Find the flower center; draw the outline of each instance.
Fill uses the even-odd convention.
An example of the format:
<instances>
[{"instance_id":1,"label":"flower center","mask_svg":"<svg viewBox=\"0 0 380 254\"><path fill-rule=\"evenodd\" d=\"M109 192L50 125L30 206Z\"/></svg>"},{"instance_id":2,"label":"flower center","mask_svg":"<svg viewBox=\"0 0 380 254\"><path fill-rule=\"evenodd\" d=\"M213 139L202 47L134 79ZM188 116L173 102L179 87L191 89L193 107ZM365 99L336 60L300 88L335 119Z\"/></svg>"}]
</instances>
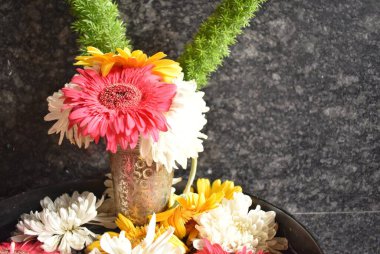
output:
<instances>
[{"instance_id":1,"label":"flower center","mask_svg":"<svg viewBox=\"0 0 380 254\"><path fill-rule=\"evenodd\" d=\"M137 106L141 99L142 95L141 91L136 87L130 84L115 84L105 88L100 94L98 98L101 104L110 109L120 109L122 110L130 107Z\"/></svg>"}]
</instances>

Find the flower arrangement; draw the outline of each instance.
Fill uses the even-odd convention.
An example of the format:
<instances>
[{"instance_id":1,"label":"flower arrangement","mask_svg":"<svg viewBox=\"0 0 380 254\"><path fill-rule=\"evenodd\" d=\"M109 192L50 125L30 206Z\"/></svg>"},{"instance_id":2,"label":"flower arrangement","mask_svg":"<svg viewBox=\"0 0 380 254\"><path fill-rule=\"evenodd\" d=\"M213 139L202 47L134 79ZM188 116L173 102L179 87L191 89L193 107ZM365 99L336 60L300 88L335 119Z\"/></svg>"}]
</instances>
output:
<instances>
[{"instance_id":1,"label":"flower arrangement","mask_svg":"<svg viewBox=\"0 0 380 254\"><path fill-rule=\"evenodd\" d=\"M248 210L252 203L251 197L242 193L242 188L229 181L216 180L211 184L208 179L198 179L196 183L196 189L180 195L173 194L166 210L160 213L151 214L149 224L138 226L125 216L119 213L116 219L113 213L104 214L104 209L108 209L104 199L97 200L93 193L85 192L80 194L76 192L71 196L64 194L53 201L47 197L41 200L42 211L22 215L18 224L11 243L4 243L1 247L8 250L15 247L35 249L40 248L47 253L54 253L69 254L75 250L93 254L104 253L112 254L125 253L176 253L180 254L189 253L246 253L257 254L270 253L277 254L287 249L287 239L276 236L277 227L274 211L264 212L259 205L254 210ZM99 225L109 230L102 234L95 234L87 227L92 224ZM107 179L105 183L107 188L105 194L113 192L113 187ZM108 200L113 204L113 197L109 195ZM25 253L35 253L31 251Z\"/></svg>"},{"instance_id":2,"label":"flower arrangement","mask_svg":"<svg viewBox=\"0 0 380 254\"><path fill-rule=\"evenodd\" d=\"M59 134L59 145L65 137L80 148L88 148L92 142L96 144L103 140L111 156L112 173L105 182L106 190L100 200L91 192L65 194L52 201L48 196L41 201L41 210L22 215L10 243L1 244L0 253L56 253L67 254L79 251L92 254L195 253L203 254L222 253L250 254L279 253L287 248L287 240L276 236L278 226L275 220L275 211L262 211L260 206L250 210L253 200L242 192L242 188L229 181L198 179L194 190L193 185L196 171L198 154L203 151L203 141L208 137L201 131L206 123L205 113L209 110L203 98L204 94L200 89L207 83L207 78L221 63L223 58L228 55L228 49L264 0L223 0L212 15L203 23L191 43L186 46L178 61L170 60L162 51L148 57L142 50L132 50L130 40L125 37L126 28L123 22L119 20L117 6L109 0L68 0L76 20L72 27L78 33L82 54L76 57L77 72L65 86L47 98L49 111L44 120L54 122L48 133ZM192 162L188 181L182 193L177 195L172 185L173 169L186 168L189 157ZM101 228L101 234L92 230L91 224ZM137 199L139 206L133 205Z\"/></svg>"}]
</instances>

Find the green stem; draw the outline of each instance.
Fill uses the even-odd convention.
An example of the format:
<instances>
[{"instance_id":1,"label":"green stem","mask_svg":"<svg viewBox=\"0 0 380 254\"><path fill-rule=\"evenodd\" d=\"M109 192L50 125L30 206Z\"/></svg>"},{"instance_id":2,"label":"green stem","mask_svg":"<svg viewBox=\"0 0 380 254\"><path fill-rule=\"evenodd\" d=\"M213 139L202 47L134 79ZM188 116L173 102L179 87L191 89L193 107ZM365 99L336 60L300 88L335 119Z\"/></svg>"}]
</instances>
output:
<instances>
[{"instance_id":1,"label":"green stem","mask_svg":"<svg viewBox=\"0 0 380 254\"><path fill-rule=\"evenodd\" d=\"M213 72L222 64L223 58L229 55L229 46L233 45L236 41L236 37L242 32L243 27L248 26L250 20L259 9L261 4L267 0L222 0L213 13L201 25L198 31L191 42L187 44L184 51L178 60L184 71L186 80L190 80L195 79L199 89L205 86L210 75Z\"/></svg>"},{"instance_id":2,"label":"green stem","mask_svg":"<svg viewBox=\"0 0 380 254\"><path fill-rule=\"evenodd\" d=\"M193 184L195 177L197 169L197 158L192 158L190 174L189 173L189 178L183 193L186 194L190 192L190 189Z\"/></svg>"},{"instance_id":3,"label":"green stem","mask_svg":"<svg viewBox=\"0 0 380 254\"><path fill-rule=\"evenodd\" d=\"M126 47L131 49L130 41L126 36L126 28L125 24L120 17L117 5L113 0L67 0L70 6L72 14L76 18L72 24L72 28L78 35L78 43L83 53L87 52L86 47L88 46L92 46L97 48L104 52L115 52L117 48L124 48Z\"/></svg>"}]
</instances>

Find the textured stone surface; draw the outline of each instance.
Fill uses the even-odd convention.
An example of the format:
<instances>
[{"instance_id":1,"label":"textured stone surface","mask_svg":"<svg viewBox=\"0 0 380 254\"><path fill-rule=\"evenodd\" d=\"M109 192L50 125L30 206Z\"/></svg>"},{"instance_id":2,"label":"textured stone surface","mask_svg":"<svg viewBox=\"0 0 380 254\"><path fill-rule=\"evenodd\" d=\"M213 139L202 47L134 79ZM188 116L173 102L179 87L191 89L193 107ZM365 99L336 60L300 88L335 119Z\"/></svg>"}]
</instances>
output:
<instances>
[{"instance_id":1,"label":"textured stone surface","mask_svg":"<svg viewBox=\"0 0 380 254\"><path fill-rule=\"evenodd\" d=\"M349 213L329 213L307 214L295 214L295 217L300 221L318 237L321 246L326 254L332 254L373 253L379 253L379 240L380 230L379 226L380 220L380 214L377 212L359 212Z\"/></svg>"},{"instance_id":2,"label":"textured stone surface","mask_svg":"<svg viewBox=\"0 0 380 254\"><path fill-rule=\"evenodd\" d=\"M327 253L380 253L379 216L380 202L380 126L379 116L380 110L380 59L379 55L380 29L380 2L376 0L338 0L294 0L289 1L268 1L231 51L231 55L220 69L212 75L209 87L205 89L207 101L211 109L208 115L209 122L205 131L209 137L200 160L200 176L235 180L247 190L295 214L315 234ZM87 150L79 150L66 142L61 146L56 145L58 137L45 134L50 125L42 120L47 111L45 98L63 86L75 72L71 62L76 53L75 36L69 29L71 18L66 4L62 1L37 0L31 1L14 0L0 3L0 88L0 174L3 179L0 196L4 198L29 189L74 179L100 177L107 169L108 160L103 145L92 146ZM119 5L124 18L128 20L128 31L135 47L152 53L162 49L173 58L177 57L202 20L212 12L218 1L140 1L122 0Z\"/></svg>"}]
</instances>

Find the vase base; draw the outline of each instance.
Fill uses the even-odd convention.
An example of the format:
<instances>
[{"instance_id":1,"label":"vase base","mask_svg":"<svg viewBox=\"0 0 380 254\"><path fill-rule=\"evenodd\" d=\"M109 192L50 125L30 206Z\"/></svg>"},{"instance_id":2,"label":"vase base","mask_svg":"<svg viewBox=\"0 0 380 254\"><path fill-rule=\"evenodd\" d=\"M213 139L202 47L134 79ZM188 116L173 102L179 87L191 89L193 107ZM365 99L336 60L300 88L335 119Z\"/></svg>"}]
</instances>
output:
<instances>
[{"instance_id":1,"label":"vase base","mask_svg":"<svg viewBox=\"0 0 380 254\"><path fill-rule=\"evenodd\" d=\"M169 173L163 166L159 166L155 163L149 166L139 155L138 149L132 150L122 150L114 154L110 154L111 169L114 187L116 212L124 215L137 225L145 225L148 221L148 216L166 210L170 195L173 176L173 172Z\"/></svg>"}]
</instances>

